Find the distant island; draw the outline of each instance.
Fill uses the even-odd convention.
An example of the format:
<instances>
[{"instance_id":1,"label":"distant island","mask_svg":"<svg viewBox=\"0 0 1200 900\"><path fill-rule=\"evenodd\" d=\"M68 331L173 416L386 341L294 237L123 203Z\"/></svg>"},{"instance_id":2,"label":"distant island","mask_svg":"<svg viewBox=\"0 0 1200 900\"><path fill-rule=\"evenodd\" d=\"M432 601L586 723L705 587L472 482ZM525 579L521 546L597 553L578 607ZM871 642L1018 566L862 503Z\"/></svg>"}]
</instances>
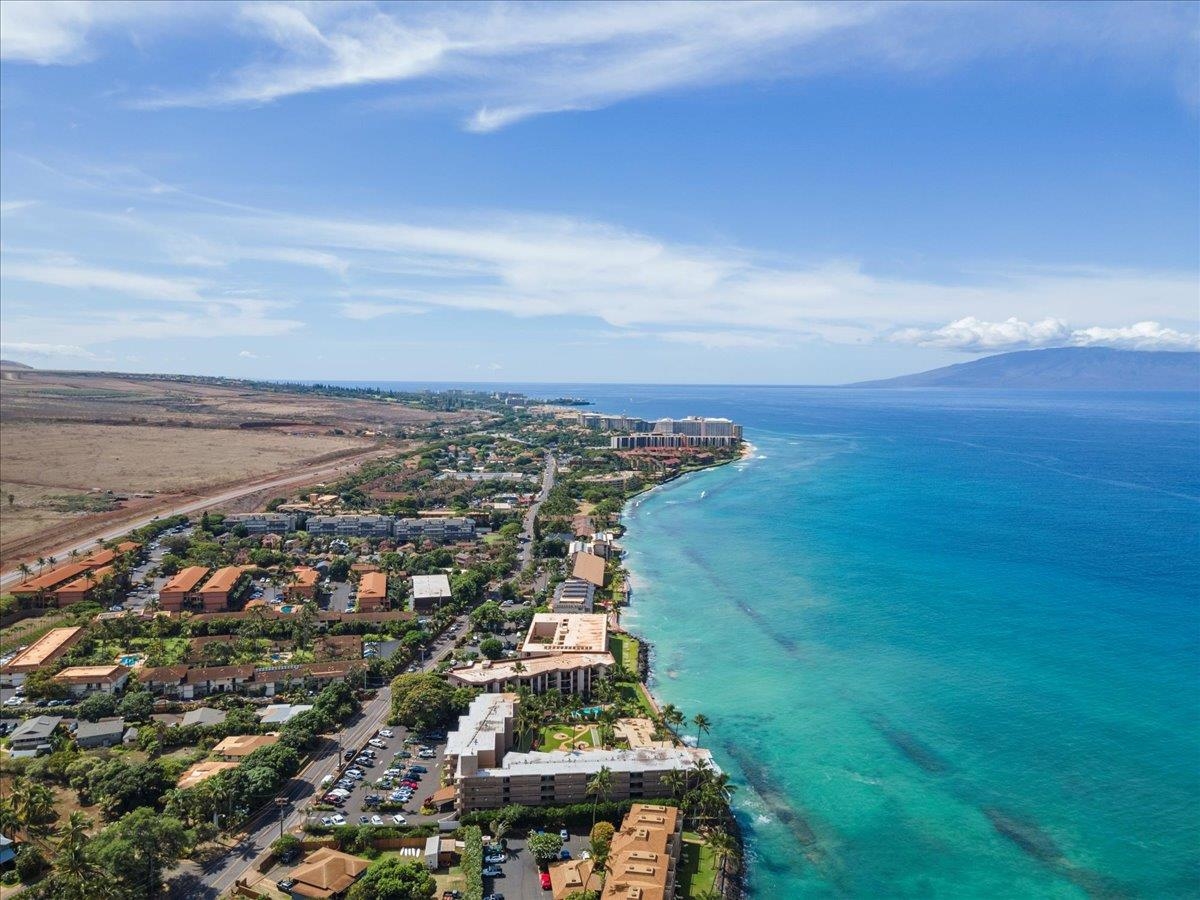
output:
<instances>
[{"instance_id":1,"label":"distant island","mask_svg":"<svg viewBox=\"0 0 1200 900\"><path fill-rule=\"evenodd\" d=\"M16 361L0 359L0 370L32 370L34 367Z\"/></svg>"},{"instance_id":2,"label":"distant island","mask_svg":"<svg viewBox=\"0 0 1200 900\"><path fill-rule=\"evenodd\" d=\"M1107 348L1054 348L1004 353L906 376L851 384L850 388L992 388L1042 390L1200 391L1200 352L1162 352L1123 350Z\"/></svg>"}]
</instances>

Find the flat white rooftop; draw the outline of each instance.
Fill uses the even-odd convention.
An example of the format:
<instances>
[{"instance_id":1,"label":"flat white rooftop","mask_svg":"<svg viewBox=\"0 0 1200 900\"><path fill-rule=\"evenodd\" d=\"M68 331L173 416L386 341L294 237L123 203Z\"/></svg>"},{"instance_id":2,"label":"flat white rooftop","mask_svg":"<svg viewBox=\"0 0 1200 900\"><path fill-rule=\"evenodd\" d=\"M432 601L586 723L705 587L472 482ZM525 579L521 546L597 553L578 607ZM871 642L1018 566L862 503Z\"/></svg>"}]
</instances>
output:
<instances>
[{"instance_id":1,"label":"flat white rooftop","mask_svg":"<svg viewBox=\"0 0 1200 900\"><path fill-rule=\"evenodd\" d=\"M413 597L416 599L448 599L452 596L448 576L444 574L437 574L433 575L412 575Z\"/></svg>"},{"instance_id":2,"label":"flat white rooftop","mask_svg":"<svg viewBox=\"0 0 1200 900\"><path fill-rule=\"evenodd\" d=\"M475 698L470 705L466 714L460 717L457 729L447 734L446 756L468 756L483 750L491 751L496 749L496 737L505 733L506 721L514 717L517 700L516 694L483 694Z\"/></svg>"},{"instance_id":3,"label":"flat white rooftop","mask_svg":"<svg viewBox=\"0 0 1200 900\"><path fill-rule=\"evenodd\" d=\"M519 753L511 752L505 755L500 767L478 770L477 776L490 777L539 776L578 773L592 774L604 767L616 772L638 772L683 770L695 768L700 760L716 769L708 749L685 747L665 749L648 749L565 751Z\"/></svg>"},{"instance_id":4,"label":"flat white rooftop","mask_svg":"<svg viewBox=\"0 0 1200 900\"><path fill-rule=\"evenodd\" d=\"M528 678L556 671L570 671L597 666L615 667L615 659L609 652L592 654L588 653L554 654L517 659L478 662L469 666L451 670L450 675L455 679L467 684L485 685L497 681L507 681L519 678ZM519 663L524 667L519 673L514 668Z\"/></svg>"},{"instance_id":5,"label":"flat white rooftop","mask_svg":"<svg viewBox=\"0 0 1200 900\"><path fill-rule=\"evenodd\" d=\"M608 650L607 619L604 614L581 614L539 613L534 616L521 651L526 654L571 653L602 653Z\"/></svg>"}]
</instances>

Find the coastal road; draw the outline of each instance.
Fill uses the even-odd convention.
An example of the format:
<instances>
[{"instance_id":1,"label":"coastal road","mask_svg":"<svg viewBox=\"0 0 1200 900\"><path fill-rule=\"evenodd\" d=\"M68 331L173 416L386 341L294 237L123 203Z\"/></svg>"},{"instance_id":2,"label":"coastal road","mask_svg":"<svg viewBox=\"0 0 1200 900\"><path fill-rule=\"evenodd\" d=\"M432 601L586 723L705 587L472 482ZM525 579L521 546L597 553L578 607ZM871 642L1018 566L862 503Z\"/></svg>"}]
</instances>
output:
<instances>
[{"instance_id":1,"label":"coastal road","mask_svg":"<svg viewBox=\"0 0 1200 900\"><path fill-rule=\"evenodd\" d=\"M169 897L215 900L232 889L237 879L249 877L254 866L280 835L280 815L276 808L269 806L249 821L237 843L212 863L201 868L189 863L181 864L169 877L170 886ZM309 764L289 782L280 796L288 801L283 826L285 834L301 827L306 820L304 809L318 796L323 778L335 773L342 764L342 753L349 748L359 749L384 725L390 711L390 686L384 686L373 699L363 707L357 720L334 738L326 739ZM434 654L421 669L431 672L455 647L450 639L442 652ZM456 620L444 634L460 634L468 619L464 616Z\"/></svg>"},{"instance_id":2,"label":"coastal road","mask_svg":"<svg viewBox=\"0 0 1200 900\"><path fill-rule=\"evenodd\" d=\"M522 570L528 565L532 558L534 539L534 524L538 511L554 485L557 471L557 463L552 451L545 451L545 466L543 474L541 489L535 501L526 512L523 522L523 526L520 556L520 566Z\"/></svg>"},{"instance_id":3,"label":"coastal road","mask_svg":"<svg viewBox=\"0 0 1200 900\"><path fill-rule=\"evenodd\" d=\"M46 557L53 556L61 560L66 559L72 551L89 552L94 549L97 541L106 541L120 537L132 530L144 526L157 519L179 514L189 514L233 501L249 494L297 485L344 474L356 468L365 461L386 451L373 450L366 453L329 462L312 468L295 471L287 475L245 483L197 498L186 500L157 509L151 514L110 525L85 540L68 544L42 554ZM6 587L22 578L20 570L15 568L0 574L0 588Z\"/></svg>"}]
</instances>

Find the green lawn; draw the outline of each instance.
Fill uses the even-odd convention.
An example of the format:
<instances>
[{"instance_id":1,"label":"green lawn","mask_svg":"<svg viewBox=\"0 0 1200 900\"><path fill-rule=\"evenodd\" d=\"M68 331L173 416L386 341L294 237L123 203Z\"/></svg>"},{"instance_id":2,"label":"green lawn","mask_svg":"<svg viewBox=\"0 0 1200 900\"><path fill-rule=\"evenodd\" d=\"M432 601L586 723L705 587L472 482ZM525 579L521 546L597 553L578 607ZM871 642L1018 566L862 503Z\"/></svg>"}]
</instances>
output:
<instances>
[{"instance_id":1,"label":"green lawn","mask_svg":"<svg viewBox=\"0 0 1200 900\"><path fill-rule=\"evenodd\" d=\"M544 727L540 733L540 743L539 750L544 752L573 747L576 742L586 741L593 747L600 747L597 730L593 727L589 727L586 731L581 732L577 731L578 726L559 724ZM566 739L556 737L559 733L569 735Z\"/></svg>"},{"instance_id":2,"label":"green lawn","mask_svg":"<svg viewBox=\"0 0 1200 900\"><path fill-rule=\"evenodd\" d=\"M682 850L678 879L680 895L685 898L694 898L702 896L704 892L714 889L716 878L716 857L698 835L692 832L684 832Z\"/></svg>"},{"instance_id":3,"label":"green lawn","mask_svg":"<svg viewBox=\"0 0 1200 900\"><path fill-rule=\"evenodd\" d=\"M638 705L645 716L653 719L655 715L654 709L645 693L645 687L640 683L621 682L618 686L619 694L622 700L633 703Z\"/></svg>"},{"instance_id":4,"label":"green lawn","mask_svg":"<svg viewBox=\"0 0 1200 900\"><path fill-rule=\"evenodd\" d=\"M636 640L628 635L617 633L610 633L610 649L617 663L634 676L638 675L637 663L638 659L638 645Z\"/></svg>"}]
</instances>

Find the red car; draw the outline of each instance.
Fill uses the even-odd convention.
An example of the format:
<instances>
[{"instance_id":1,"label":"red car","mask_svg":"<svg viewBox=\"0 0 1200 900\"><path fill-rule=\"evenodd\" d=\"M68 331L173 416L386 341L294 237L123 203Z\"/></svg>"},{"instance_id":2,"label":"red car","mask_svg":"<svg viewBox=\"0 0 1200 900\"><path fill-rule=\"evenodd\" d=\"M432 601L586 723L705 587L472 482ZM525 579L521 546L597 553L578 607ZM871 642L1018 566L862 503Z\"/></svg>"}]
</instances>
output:
<instances>
[{"instance_id":1,"label":"red car","mask_svg":"<svg viewBox=\"0 0 1200 900\"><path fill-rule=\"evenodd\" d=\"M552 886L551 881L551 877L547 871L542 871L540 874L540 882L542 890L550 890Z\"/></svg>"}]
</instances>

